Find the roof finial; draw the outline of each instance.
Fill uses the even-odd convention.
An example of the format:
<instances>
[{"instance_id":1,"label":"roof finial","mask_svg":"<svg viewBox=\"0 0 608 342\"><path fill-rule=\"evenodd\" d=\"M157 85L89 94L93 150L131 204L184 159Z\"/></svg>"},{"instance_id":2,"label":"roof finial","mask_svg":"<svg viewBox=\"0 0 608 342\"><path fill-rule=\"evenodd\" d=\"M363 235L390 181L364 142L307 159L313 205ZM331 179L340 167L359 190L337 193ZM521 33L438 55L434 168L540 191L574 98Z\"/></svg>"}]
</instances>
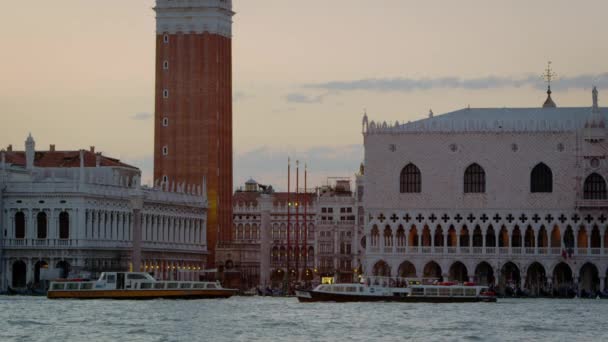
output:
<instances>
[{"instance_id":1,"label":"roof finial","mask_svg":"<svg viewBox=\"0 0 608 342\"><path fill-rule=\"evenodd\" d=\"M551 88L551 83L557 76L557 74L553 72L552 68L551 67L552 62L548 60L547 69L546 67L545 72L542 76L542 77L545 81L547 84L547 98L543 105L543 108L555 108L556 106L555 102L552 100L551 96L552 92L550 86Z\"/></svg>"},{"instance_id":2,"label":"roof finial","mask_svg":"<svg viewBox=\"0 0 608 342\"><path fill-rule=\"evenodd\" d=\"M433 118L434 114L431 108L429 111L429 118Z\"/></svg>"}]
</instances>

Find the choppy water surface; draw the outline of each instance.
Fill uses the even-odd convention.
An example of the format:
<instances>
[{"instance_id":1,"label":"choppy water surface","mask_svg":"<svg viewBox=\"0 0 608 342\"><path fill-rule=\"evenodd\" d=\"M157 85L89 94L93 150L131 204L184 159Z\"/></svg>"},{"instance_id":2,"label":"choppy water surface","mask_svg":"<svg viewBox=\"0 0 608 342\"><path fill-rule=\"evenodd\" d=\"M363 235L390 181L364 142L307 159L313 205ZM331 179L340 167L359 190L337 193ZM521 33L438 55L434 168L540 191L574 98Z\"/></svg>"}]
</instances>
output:
<instances>
[{"instance_id":1,"label":"choppy water surface","mask_svg":"<svg viewBox=\"0 0 608 342\"><path fill-rule=\"evenodd\" d=\"M301 304L294 298L237 297L226 300L180 300L128 301L97 300L91 301L65 300L51 300L29 297L0 297L0 341L272 341L398 341L405 340L430 341L471 340L487 341L491 340L508 341L532 340L559 341L607 341L608 300L503 299L498 303L458 304L351 303L347 304L323 303Z\"/></svg>"}]
</instances>

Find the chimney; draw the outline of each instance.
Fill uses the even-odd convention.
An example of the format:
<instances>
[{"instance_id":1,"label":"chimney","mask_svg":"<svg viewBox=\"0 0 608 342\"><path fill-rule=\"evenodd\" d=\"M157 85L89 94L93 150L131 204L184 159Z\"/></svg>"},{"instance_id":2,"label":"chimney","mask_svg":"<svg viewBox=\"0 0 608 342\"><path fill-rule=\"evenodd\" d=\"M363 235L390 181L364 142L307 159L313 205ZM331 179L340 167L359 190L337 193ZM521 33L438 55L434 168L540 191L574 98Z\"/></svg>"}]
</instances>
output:
<instances>
[{"instance_id":1,"label":"chimney","mask_svg":"<svg viewBox=\"0 0 608 342\"><path fill-rule=\"evenodd\" d=\"M55 152L55 145L53 144L52 143L49 147L49 151L51 152Z\"/></svg>"},{"instance_id":2,"label":"chimney","mask_svg":"<svg viewBox=\"0 0 608 342\"><path fill-rule=\"evenodd\" d=\"M96 167L100 167L101 165L101 160L102 156L101 153L96 153ZM93 147L92 147L93 149L95 148Z\"/></svg>"},{"instance_id":3,"label":"chimney","mask_svg":"<svg viewBox=\"0 0 608 342\"><path fill-rule=\"evenodd\" d=\"M95 153L95 146L90 146L90 151L91 153Z\"/></svg>"},{"instance_id":4,"label":"chimney","mask_svg":"<svg viewBox=\"0 0 608 342\"><path fill-rule=\"evenodd\" d=\"M13 147L12 144L10 145L8 145L7 150L7 152L12 152L13 151Z\"/></svg>"}]
</instances>

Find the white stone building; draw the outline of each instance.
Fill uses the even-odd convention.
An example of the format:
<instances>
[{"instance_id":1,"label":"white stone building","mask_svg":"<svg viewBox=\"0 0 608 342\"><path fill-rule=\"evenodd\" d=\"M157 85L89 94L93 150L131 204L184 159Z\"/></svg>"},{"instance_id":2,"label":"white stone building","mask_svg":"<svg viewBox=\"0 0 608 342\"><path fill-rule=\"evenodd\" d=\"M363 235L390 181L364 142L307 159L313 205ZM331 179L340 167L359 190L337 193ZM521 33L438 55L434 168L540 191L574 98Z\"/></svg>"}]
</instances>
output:
<instances>
[{"instance_id":1,"label":"white stone building","mask_svg":"<svg viewBox=\"0 0 608 342\"><path fill-rule=\"evenodd\" d=\"M93 275L105 270L127 270L138 263L142 271L154 272L158 279L195 279L206 260L206 212L207 204L202 185L165 184L150 188L141 186L139 169L95 152L93 147L88 151L57 151L53 144L48 151L36 151L34 139L29 135L24 151L13 151L12 146L0 152L0 222L1 226L0 275L0 288L5 291L7 287L20 288L38 285L46 278L65 277L72 273L89 272Z\"/></svg>"},{"instance_id":2,"label":"white stone building","mask_svg":"<svg viewBox=\"0 0 608 342\"><path fill-rule=\"evenodd\" d=\"M365 152L364 198L366 246L365 273L397 276L433 277L463 281L467 280L525 289L535 294L545 290L557 294L574 289L596 291L604 289L608 265L607 209L608 145L605 125L608 108L599 108L597 91L594 87L592 105L588 107L557 108L549 96L543 108L467 108L444 114L402 124L368 121L367 114L362 121Z\"/></svg>"}]
</instances>

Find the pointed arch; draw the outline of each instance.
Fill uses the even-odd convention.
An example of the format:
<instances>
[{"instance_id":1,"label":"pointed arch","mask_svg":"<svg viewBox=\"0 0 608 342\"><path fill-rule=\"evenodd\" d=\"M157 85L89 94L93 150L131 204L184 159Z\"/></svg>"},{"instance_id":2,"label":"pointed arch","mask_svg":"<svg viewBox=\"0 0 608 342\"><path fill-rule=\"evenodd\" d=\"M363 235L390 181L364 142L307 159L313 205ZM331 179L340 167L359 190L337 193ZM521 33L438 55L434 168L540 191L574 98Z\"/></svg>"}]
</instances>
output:
<instances>
[{"instance_id":1,"label":"pointed arch","mask_svg":"<svg viewBox=\"0 0 608 342\"><path fill-rule=\"evenodd\" d=\"M606 182L604 178L600 175L596 173L592 173L585 179L584 186L584 199L595 200L604 200L608 198Z\"/></svg>"},{"instance_id":2,"label":"pointed arch","mask_svg":"<svg viewBox=\"0 0 608 342\"><path fill-rule=\"evenodd\" d=\"M47 216L45 212L39 212L37 215L37 238L40 239L46 239L47 237Z\"/></svg>"},{"instance_id":3,"label":"pointed arch","mask_svg":"<svg viewBox=\"0 0 608 342\"><path fill-rule=\"evenodd\" d=\"M401 170L400 179L400 193L421 193L421 173L419 169L415 164L409 163Z\"/></svg>"},{"instance_id":4,"label":"pointed arch","mask_svg":"<svg viewBox=\"0 0 608 342\"><path fill-rule=\"evenodd\" d=\"M478 163L473 163L466 168L464 175L464 193L485 193L486 181L485 171Z\"/></svg>"},{"instance_id":5,"label":"pointed arch","mask_svg":"<svg viewBox=\"0 0 608 342\"><path fill-rule=\"evenodd\" d=\"M440 266L434 261L430 261L424 266L423 273L423 277L426 278L438 278L438 279L442 277L442 271Z\"/></svg>"},{"instance_id":6,"label":"pointed arch","mask_svg":"<svg viewBox=\"0 0 608 342\"><path fill-rule=\"evenodd\" d=\"M530 177L530 191L533 193L552 193L552 186L553 182L551 169L545 164L541 162L535 166L532 170Z\"/></svg>"},{"instance_id":7,"label":"pointed arch","mask_svg":"<svg viewBox=\"0 0 608 342\"><path fill-rule=\"evenodd\" d=\"M561 233L558 226L556 225L555 225L551 233L551 247L554 248L561 248Z\"/></svg>"},{"instance_id":8,"label":"pointed arch","mask_svg":"<svg viewBox=\"0 0 608 342\"><path fill-rule=\"evenodd\" d=\"M409 278L413 278L417 277L416 269L414 265L410 262L409 261L405 261L400 264L400 265L398 269L398 276L401 277Z\"/></svg>"},{"instance_id":9,"label":"pointed arch","mask_svg":"<svg viewBox=\"0 0 608 342\"><path fill-rule=\"evenodd\" d=\"M434 246L437 247L443 247L444 243L443 238L443 231L441 225L438 225L435 230L434 239Z\"/></svg>"}]
</instances>

